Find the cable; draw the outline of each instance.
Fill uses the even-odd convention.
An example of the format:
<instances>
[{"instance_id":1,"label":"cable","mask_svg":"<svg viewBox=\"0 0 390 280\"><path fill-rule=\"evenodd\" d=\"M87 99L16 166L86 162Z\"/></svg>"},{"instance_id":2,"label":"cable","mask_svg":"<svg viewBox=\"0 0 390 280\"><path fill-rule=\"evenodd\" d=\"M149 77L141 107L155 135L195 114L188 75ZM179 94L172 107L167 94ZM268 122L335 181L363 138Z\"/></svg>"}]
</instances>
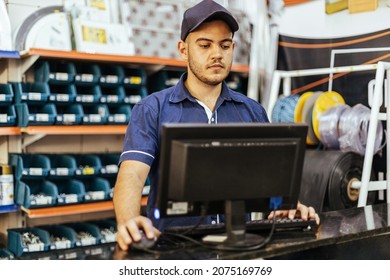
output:
<instances>
[{"instance_id":1,"label":"cable","mask_svg":"<svg viewBox=\"0 0 390 280\"><path fill-rule=\"evenodd\" d=\"M180 238L207 249L223 251L229 251L242 252L252 250L256 250L261 248L268 244L272 238L273 234L275 230L276 219L276 215L274 215L273 220L272 226L269 235L262 242L251 246L236 247L223 244L221 246L220 244L216 245L207 244L187 236L182 234L168 233L163 233L163 235L166 235L178 238Z\"/></svg>"}]
</instances>

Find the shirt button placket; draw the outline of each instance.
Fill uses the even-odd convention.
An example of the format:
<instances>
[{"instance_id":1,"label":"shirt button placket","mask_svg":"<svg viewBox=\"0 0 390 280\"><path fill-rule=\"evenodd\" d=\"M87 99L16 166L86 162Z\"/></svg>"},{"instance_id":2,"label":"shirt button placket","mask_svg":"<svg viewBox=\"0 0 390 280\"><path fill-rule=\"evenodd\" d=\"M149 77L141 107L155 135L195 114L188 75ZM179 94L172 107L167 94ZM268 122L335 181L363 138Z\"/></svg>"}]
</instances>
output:
<instances>
[{"instance_id":1,"label":"shirt button placket","mask_svg":"<svg viewBox=\"0 0 390 280\"><path fill-rule=\"evenodd\" d=\"M214 112L211 117L210 122L211 124L215 124L216 123L215 112Z\"/></svg>"}]
</instances>

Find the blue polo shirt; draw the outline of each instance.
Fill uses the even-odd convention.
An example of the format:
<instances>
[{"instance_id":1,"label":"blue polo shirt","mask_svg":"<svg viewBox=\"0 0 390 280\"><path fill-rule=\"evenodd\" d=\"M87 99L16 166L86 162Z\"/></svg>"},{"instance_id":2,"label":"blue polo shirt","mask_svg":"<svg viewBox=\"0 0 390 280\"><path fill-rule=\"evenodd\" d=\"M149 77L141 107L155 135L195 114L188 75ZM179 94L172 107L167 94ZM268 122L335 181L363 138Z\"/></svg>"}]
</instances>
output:
<instances>
[{"instance_id":1,"label":"blue polo shirt","mask_svg":"<svg viewBox=\"0 0 390 280\"><path fill-rule=\"evenodd\" d=\"M205 123L250 122L269 122L265 109L257 102L240 93L233 91L223 82L222 87L222 91L217 101L214 112L208 116L204 106L195 99L184 86L184 82L187 78L187 74L183 74L178 83L174 86L152 94L147 96L133 107L130 122L125 136L123 152L120 157L120 162L127 160L138 160L151 166L149 175L150 185L147 208L147 215L152 221L155 227L161 230L167 226L195 224L199 219L185 218L164 219L156 220L153 215L156 199L158 179L159 145L161 138L161 128L164 123Z\"/></svg>"}]
</instances>

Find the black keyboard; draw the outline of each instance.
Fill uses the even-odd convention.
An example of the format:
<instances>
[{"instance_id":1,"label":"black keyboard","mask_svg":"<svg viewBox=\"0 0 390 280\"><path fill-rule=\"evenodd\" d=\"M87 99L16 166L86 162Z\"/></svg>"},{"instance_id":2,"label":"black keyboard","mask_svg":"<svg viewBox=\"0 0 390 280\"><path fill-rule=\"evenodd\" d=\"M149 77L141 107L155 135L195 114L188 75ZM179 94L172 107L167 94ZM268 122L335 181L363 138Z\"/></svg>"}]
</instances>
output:
<instances>
[{"instance_id":1,"label":"black keyboard","mask_svg":"<svg viewBox=\"0 0 390 280\"><path fill-rule=\"evenodd\" d=\"M177 226L166 228L163 232L169 233L180 234L184 234L190 236L202 236L212 234L217 234L226 232L224 223L220 223L218 224L202 224L194 228L194 226ZM317 228L317 224L315 219L310 219L306 221L299 219L294 219L283 218L275 220L275 231L286 231L290 230L299 231L310 231L314 232ZM274 222L273 220L263 219L261 220L254 220L246 222L246 231L254 233L257 232L259 233L262 232L270 231Z\"/></svg>"}]
</instances>

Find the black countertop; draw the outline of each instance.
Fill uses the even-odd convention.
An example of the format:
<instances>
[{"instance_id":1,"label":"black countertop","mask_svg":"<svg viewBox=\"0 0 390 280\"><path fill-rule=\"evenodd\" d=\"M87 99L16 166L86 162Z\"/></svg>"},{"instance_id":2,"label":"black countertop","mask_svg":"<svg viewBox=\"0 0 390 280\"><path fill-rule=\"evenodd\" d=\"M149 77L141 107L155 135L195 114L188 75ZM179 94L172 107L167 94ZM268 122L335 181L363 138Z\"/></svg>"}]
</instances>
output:
<instances>
[{"instance_id":1,"label":"black countertop","mask_svg":"<svg viewBox=\"0 0 390 280\"><path fill-rule=\"evenodd\" d=\"M370 206L320 213L321 222L316 231L312 232L292 231L275 232L271 242L261 249L255 250L229 251L212 250L201 246L186 243L185 247L167 240L158 243L152 252L142 252L134 250L122 251L117 247L115 243L69 249L49 252L31 253L23 255L21 259L107 259L126 260L130 259L147 260L162 259L166 260L197 259L201 260L214 259L390 259L390 251L387 246L390 242L390 204L378 204Z\"/></svg>"}]
</instances>

